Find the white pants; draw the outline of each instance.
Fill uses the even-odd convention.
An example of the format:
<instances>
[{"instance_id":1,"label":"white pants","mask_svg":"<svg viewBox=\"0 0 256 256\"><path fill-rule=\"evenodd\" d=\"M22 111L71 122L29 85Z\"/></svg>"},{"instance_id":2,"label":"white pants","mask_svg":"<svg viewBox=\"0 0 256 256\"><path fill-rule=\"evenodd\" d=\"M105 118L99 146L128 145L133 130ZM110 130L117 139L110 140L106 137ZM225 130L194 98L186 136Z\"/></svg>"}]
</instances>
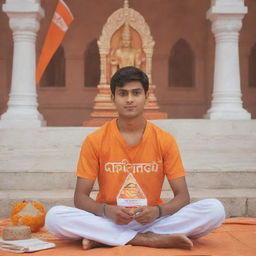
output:
<instances>
[{"instance_id":1,"label":"white pants","mask_svg":"<svg viewBox=\"0 0 256 256\"><path fill-rule=\"evenodd\" d=\"M147 225L142 225L134 221L131 222L127 225L118 225L108 218L100 217L88 212L76 208L63 206L55 206L49 210L46 216L45 225L49 232L60 238L75 239L85 238L97 241L104 244L115 246L126 244L135 237L137 233L153 232L159 234L183 234L191 238L196 238L205 235L221 225L225 217L225 213L224 208L220 201L213 199L206 199L187 205L174 214L172 215L162 217Z\"/></svg>"}]
</instances>

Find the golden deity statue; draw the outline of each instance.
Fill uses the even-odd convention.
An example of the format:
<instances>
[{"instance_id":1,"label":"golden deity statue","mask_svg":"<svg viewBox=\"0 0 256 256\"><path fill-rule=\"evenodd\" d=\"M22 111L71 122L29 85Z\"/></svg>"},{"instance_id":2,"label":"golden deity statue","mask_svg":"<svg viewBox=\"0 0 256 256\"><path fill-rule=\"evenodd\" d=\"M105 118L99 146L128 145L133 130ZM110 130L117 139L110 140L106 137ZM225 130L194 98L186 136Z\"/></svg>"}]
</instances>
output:
<instances>
[{"instance_id":1,"label":"golden deity statue","mask_svg":"<svg viewBox=\"0 0 256 256\"><path fill-rule=\"evenodd\" d=\"M126 66L134 66L140 68L141 68L142 62L146 60L142 57L142 53L141 49L137 49L132 46L132 38L130 30L129 25L126 21L124 27L121 37L120 46L120 47L116 49L113 49L110 55L111 73L112 74L113 74L119 69Z\"/></svg>"}]
</instances>

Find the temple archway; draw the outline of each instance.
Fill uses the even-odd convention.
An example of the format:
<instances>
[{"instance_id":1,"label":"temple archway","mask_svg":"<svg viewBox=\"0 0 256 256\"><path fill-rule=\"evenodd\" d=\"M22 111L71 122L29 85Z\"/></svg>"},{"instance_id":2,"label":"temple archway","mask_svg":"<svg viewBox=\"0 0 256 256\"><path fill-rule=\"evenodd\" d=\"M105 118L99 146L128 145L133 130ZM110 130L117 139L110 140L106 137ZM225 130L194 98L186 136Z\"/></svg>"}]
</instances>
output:
<instances>
[{"instance_id":1,"label":"temple archway","mask_svg":"<svg viewBox=\"0 0 256 256\"><path fill-rule=\"evenodd\" d=\"M100 57L98 48L97 43L97 39L93 39L89 44L84 54L84 86L87 87L97 87L98 84L100 79Z\"/></svg>"},{"instance_id":2,"label":"temple archway","mask_svg":"<svg viewBox=\"0 0 256 256\"><path fill-rule=\"evenodd\" d=\"M195 59L194 54L189 44L186 40L182 39L179 39L174 45L171 50L169 58L169 80L168 78L169 83L169 87L180 87L191 88L195 86Z\"/></svg>"},{"instance_id":3,"label":"temple archway","mask_svg":"<svg viewBox=\"0 0 256 256\"><path fill-rule=\"evenodd\" d=\"M42 77L40 84L41 87L65 87L65 61L64 50L62 46L60 45L59 47L52 58L45 71Z\"/></svg>"}]
</instances>

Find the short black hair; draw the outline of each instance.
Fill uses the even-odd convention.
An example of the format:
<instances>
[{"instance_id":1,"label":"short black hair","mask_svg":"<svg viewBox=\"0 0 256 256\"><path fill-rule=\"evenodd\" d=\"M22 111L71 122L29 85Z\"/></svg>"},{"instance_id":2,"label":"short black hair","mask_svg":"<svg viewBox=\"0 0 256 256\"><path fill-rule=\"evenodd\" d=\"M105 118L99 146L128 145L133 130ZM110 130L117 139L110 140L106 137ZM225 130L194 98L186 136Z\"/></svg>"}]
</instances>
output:
<instances>
[{"instance_id":1,"label":"short black hair","mask_svg":"<svg viewBox=\"0 0 256 256\"><path fill-rule=\"evenodd\" d=\"M141 83L146 94L149 88L149 83L148 76L141 70L140 69L133 66L129 66L119 69L112 77L110 83L110 88L113 95L115 95L116 86L117 87L122 87L127 83L133 81L138 81Z\"/></svg>"}]
</instances>

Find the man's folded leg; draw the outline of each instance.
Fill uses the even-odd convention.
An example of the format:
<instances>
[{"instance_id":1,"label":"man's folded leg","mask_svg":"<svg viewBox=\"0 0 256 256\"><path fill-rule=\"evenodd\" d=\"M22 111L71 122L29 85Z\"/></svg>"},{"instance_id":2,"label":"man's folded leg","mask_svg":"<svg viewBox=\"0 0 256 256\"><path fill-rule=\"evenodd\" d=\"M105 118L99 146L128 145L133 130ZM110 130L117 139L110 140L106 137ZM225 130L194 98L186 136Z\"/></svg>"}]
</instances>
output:
<instances>
[{"instance_id":1,"label":"man's folded leg","mask_svg":"<svg viewBox=\"0 0 256 256\"><path fill-rule=\"evenodd\" d=\"M143 226L134 221L126 225L116 225L113 221L76 208L63 206L55 206L48 211L46 218L46 228L57 237L71 239L81 239L85 238L91 240L96 241L103 244L115 246L128 244L149 246L160 247L176 247L189 249L193 246L185 237L196 238L205 235L212 231L221 225L225 217L225 213L224 208L220 201L213 199L206 199L187 205L174 214L169 216L163 217L149 224ZM184 236L157 236L157 234L167 234L165 235L179 234Z\"/></svg>"},{"instance_id":2,"label":"man's folded leg","mask_svg":"<svg viewBox=\"0 0 256 256\"><path fill-rule=\"evenodd\" d=\"M90 240L96 241L103 244L115 246L122 245L126 244L136 236L137 232L131 229L127 228L127 226L115 224L113 221L103 217L100 217L80 209L71 207L63 206L55 206L47 212L45 223L47 230L56 236L60 238L73 239L81 239L86 238Z\"/></svg>"},{"instance_id":3,"label":"man's folded leg","mask_svg":"<svg viewBox=\"0 0 256 256\"><path fill-rule=\"evenodd\" d=\"M153 232L159 234L182 234L190 238L197 238L203 236L207 234L215 229L220 226L225 218L225 212L224 208L222 204L219 200L215 199L206 199L187 205L174 214L169 216L163 217L157 220L151 225L147 225L142 232Z\"/></svg>"},{"instance_id":4,"label":"man's folded leg","mask_svg":"<svg viewBox=\"0 0 256 256\"><path fill-rule=\"evenodd\" d=\"M191 249L193 245L189 239L182 235L161 235L150 232L144 233L139 233L145 229L145 226L141 225L135 221L130 222L128 225L118 225L106 218L95 216L95 215L79 209L65 206L55 206L49 210L46 216L46 220L45 225L49 232L50 232L58 237L68 239L83 239L82 243L83 249L88 249L105 245L115 246L128 244L160 248L176 248Z\"/></svg>"}]
</instances>

